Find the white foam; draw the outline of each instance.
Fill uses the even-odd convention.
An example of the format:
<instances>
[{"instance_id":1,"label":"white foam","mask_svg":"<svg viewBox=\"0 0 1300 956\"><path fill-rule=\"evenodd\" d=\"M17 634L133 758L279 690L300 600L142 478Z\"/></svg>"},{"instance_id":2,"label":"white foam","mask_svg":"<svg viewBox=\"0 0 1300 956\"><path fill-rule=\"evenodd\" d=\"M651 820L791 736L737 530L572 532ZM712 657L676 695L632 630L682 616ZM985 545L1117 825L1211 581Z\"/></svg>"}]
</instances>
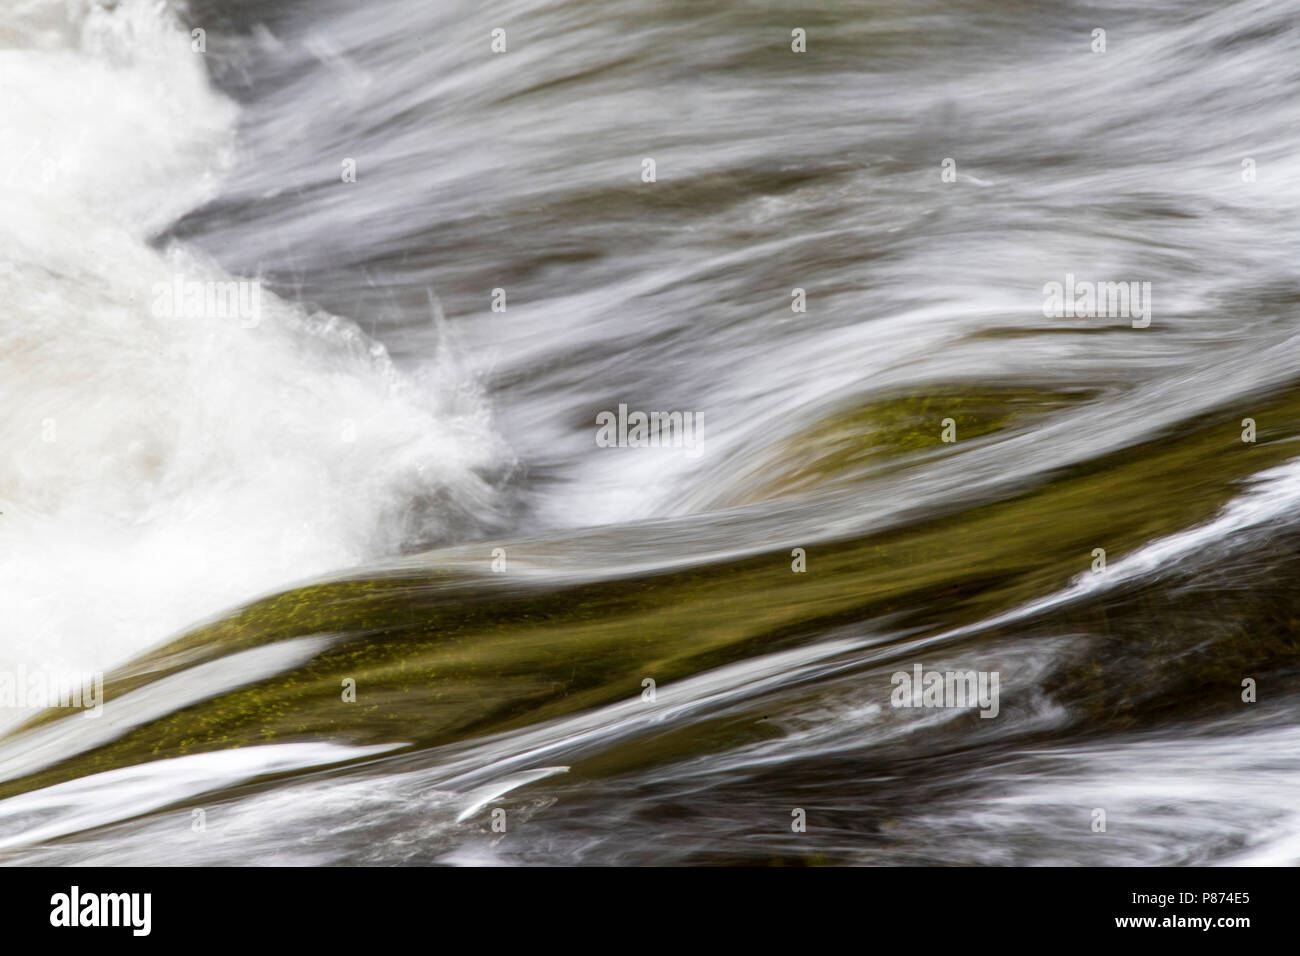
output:
<instances>
[{"instance_id":1,"label":"white foam","mask_svg":"<svg viewBox=\"0 0 1300 956\"><path fill-rule=\"evenodd\" d=\"M214 264L186 248L153 249L146 238L213 193L236 148L237 108L212 89L186 30L159 4L122 0L110 10L93 3L79 12L60 3L27 4L10 17L0 37L0 98L8 105L0 142L0 181L9 178L0 239L7 256L0 266L0 611L0 668L104 669L221 609L300 580L369 560L442 534L445 513L491 515L496 493L479 475L505 458L478 395L438 367L421 383L398 375L386 353L347 319L309 314L262 289L259 320L156 317L154 289L161 282L230 280Z\"/></svg>"}]
</instances>

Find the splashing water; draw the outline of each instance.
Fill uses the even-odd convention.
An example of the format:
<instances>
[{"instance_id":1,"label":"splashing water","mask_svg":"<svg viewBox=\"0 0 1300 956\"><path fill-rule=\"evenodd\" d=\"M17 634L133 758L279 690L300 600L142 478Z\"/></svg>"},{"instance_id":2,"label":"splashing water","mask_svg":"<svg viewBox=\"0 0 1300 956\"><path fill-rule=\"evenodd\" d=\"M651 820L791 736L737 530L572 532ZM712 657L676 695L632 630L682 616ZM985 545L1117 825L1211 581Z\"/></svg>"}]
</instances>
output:
<instances>
[{"instance_id":1,"label":"splashing water","mask_svg":"<svg viewBox=\"0 0 1300 956\"><path fill-rule=\"evenodd\" d=\"M1295 657L1300 359L1295 221L1300 195L1297 3L1164 4L829 3L795 17L763 3L343 2L23 3L0 25L0 175L6 178L0 277L0 669L108 671L103 717L15 708L0 713L0 859L19 863L303 863L681 863L1116 864L1297 862ZM913 669L1000 674L999 713L893 706L892 675ZM597 416L621 408L702 417L702 448L600 446ZM1052 315L1045 289L1074 280L1149 288L1149 317ZM170 289L247 288L256 312L184 308ZM1125 824L1097 839L1095 809ZM199 807L221 840L192 828Z\"/></svg>"}]
</instances>

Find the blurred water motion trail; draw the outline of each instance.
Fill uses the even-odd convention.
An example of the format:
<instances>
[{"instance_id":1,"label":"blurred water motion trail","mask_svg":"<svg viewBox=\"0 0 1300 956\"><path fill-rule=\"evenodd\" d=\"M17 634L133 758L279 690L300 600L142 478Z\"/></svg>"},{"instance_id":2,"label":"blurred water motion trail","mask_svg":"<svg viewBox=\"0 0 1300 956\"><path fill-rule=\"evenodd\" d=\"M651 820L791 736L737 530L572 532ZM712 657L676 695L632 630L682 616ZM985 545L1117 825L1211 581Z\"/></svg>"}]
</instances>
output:
<instances>
[{"instance_id":1,"label":"blurred water motion trail","mask_svg":"<svg viewBox=\"0 0 1300 956\"><path fill-rule=\"evenodd\" d=\"M1300 599L1300 273L1300 3L826 3L788 10L767 2L387 1L22 2L0 29L0 174L9 177L0 288L0 666L109 671L102 717L7 711L0 746L0 859L7 863L185 864L1293 864L1300 861ZM158 317L151 290L176 278L262 282L259 321ZM914 668L999 674L999 710L893 707L894 673ZM598 447L596 417L621 406L702 416L701 448ZM1045 284L1150 282L1150 327L1128 317L1045 317Z\"/></svg>"}]
</instances>

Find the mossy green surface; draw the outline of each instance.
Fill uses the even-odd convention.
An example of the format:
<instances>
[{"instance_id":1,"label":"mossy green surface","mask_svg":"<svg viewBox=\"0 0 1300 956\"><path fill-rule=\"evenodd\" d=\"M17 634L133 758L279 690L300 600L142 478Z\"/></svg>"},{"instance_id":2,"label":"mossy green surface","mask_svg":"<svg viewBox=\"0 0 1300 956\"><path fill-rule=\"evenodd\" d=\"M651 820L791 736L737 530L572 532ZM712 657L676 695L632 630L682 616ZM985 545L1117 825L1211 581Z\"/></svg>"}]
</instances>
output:
<instances>
[{"instance_id":1,"label":"mossy green surface","mask_svg":"<svg viewBox=\"0 0 1300 956\"><path fill-rule=\"evenodd\" d=\"M878 399L825 416L795 436L775 444L761 465L763 479L723 506L744 505L780 496L851 483L868 469L882 470L904 468L921 452L960 452L972 441L1040 420L1041 416L1071 404L1087 400L1089 393L1081 390L1056 392L947 386L928 390L925 394ZM945 440L946 425L950 424L949 440Z\"/></svg>"},{"instance_id":2,"label":"mossy green surface","mask_svg":"<svg viewBox=\"0 0 1300 956\"><path fill-rule=\"evenodd\" d=\"M789 542L774 542L771 553L666 573L572 585L519 584L504 576L451 570L314 585L262 600L144 656L106 684L110 699L200 661L300 635L334 633L337 643L300 668L167 714L89 752L0 786L0 797L143 761L224 748L294 740L437 745L522 726L637 696L644 677L665 683L740 659L819 638L831 627L863 625L888 615L898 629L933 630L977 621L1058 589L1090 567L1092 548L1104 547L1112 562L1140 545L1207 519L1240 489L1239 480L1295 455L1300 434L1300 386L1200 417L1154 440L1059 474L1003 500L861 538L808 545L808 572L792 573ZM969 434L1005 427L1027 407L1052 407L1052 402L1012 393L966 401ZM912 426L937 412L923 400L908 400L888 414L872 413L889 446L903 454L928 442ZM1124 710L1124 694L1114 688L1098 696L1099 719ZM1239 422L1247 414L1259 422L1259 442L1243 444ZM1206 660L1200 680L1230 680L1233 664L1216 677L1214 660ZM343 679L356 680L357 702L342 701ZM1285 659L1289 639L1279 630L1272 652ZM854 426L842 421L827 428L846 435ZM1078 681L1101 680L1080 665Z\"/></svg>"}]
</instances>

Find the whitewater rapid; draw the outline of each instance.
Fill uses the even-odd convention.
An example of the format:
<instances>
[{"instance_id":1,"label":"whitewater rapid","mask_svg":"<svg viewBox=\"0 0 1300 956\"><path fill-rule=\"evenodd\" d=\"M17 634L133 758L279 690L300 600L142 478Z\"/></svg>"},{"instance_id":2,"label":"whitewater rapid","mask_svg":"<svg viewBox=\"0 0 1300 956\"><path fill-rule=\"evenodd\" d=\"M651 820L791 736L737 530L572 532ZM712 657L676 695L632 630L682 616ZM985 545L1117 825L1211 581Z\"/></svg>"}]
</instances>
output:
<instances>
[{"instance_id":1,"label":"whitewater rapid","mask_svg":"<svg viewBox=\"0 0 1300 956\"><path fill-rule=\"evenodd\" d=\"M111 7L58 1L10 6L0 29L0 175L5 181L0 271L0 589L0 670L103 671L208 615L288 584L444 539L449 532L489 524L502 504L494 479L511 460L472 381L458 375L446 351L403 373L351 319L293 305L262 288L257 321L212 315L158 315L156 289L176 282L257 282L258 275L230 276L204 254L180 242L151 243L157 231L216 195L241 149L237 104L215 90L180 12L158 3L126 0Z\"/></svg>"},{"instance_id":2,"label":"whitewater rapid","mask_svg":"<svg viewBox=\"0 0 1300 956\"><path fill-rule=\"evenodd\" d=\"M65 2L22 0L0 22L0 670L110 670L180 633L192 643L134 666L99 718L75 714L0 739L0 781L33 788L0 801L0 850L6 863L670 863L831 859L856 863L1294 863L1295 716L1285 647L1300 478L1289 396L1300 373L1295 242L1300 124L1294 3L1071 5L826 4L799 60L785 13L763 4L564 0ZM888 673L916 665L998 670L1005 699L997 721L889 708ZM1068 275L1151 285L1151 324L1045 315L1043 287ZM705 452L599 447L598 415L625 406L703 415ZM159 290L256 283L257 315L159 314ZM225 629L192 630L253 598L350 572L366 587L303 593ZM982 431L939 443L940 418L964 401ZM337 688L356 651L364 706L343 703ZM680 665L648 709L640 679ZM788 830L791 805L815 808L808 839ZM1096 804L1117 821L1104 841L1086 826ZM510 837L488 831L483 814L509 806ZM1260 677L1259 706L1239 697L1248 675ZM1097 21L1110 33L1105 54L1088 50ZM488 38L504 24L510 52L494 55ZM1111 552L1105 574L1089 568L1094 545ZM807 487L775 481L809 462ZM807 550L807 576L790 568L793 547Z\"/></svg>"}]
</instances>

